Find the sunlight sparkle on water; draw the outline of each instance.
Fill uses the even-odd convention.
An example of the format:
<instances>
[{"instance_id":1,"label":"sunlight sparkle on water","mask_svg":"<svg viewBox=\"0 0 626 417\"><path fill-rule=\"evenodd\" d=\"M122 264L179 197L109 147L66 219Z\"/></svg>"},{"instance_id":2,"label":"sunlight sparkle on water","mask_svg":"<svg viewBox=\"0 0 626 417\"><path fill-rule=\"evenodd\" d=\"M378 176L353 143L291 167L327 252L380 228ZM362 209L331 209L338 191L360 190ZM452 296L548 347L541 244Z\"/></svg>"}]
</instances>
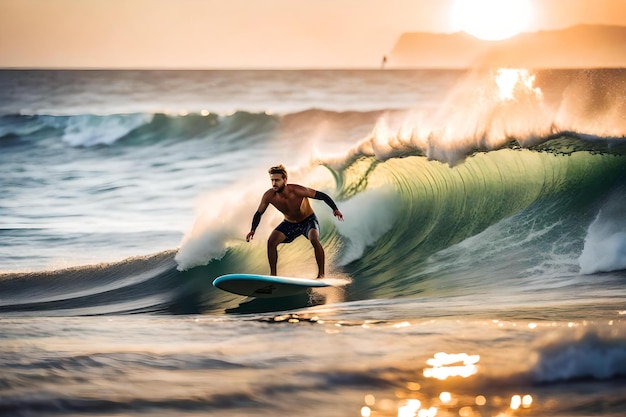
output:
<instances>
[{"instance_id":1,"label":"sunlight sparkle on water","mask_svg":"<svg viewBox=\"0 0 626 417\"><path fill-rule=\"evenodd\" d=\"M486 397L482 395L477 395L475 399L475 404L481 406L485 405L487 401L486 402Z\"/></svg>"},{"instance_id":2,"label":"sunlight sparkle on water","mask_svg":"<svg viewBox=\"0 0 626 417\"><path fill-rule=\"evenodd\" d=\"M398 417L414 417L421 406L421 402L416 399L409 399L406 404L398 408Z\"/></svg>"},{"instance_id":3,"label":"sunlight sparkle on water","mask_svg":"<svg viewBox=\"0 0 626 417\"><path fill-rule=\"evenodd\" d=\"M518 410L521 405L521 397L518 395L514 395L511 399L510 408L514 410Z\"/></svg>"},{"instance_id":4,"label":"sunlight sparkle on water","mask_svg":"<svg viewBox=\"0 0 626 417\"><path fill-rule=\"evenodd\" d=\"M433 417L437 415L438 409L434 407L431 407L427 409L420 409L417 415L419 417Z\"/></svg>"},{"instance_id":5,"label":"sunlight sparkle on water","mask_svg":"<svg viewBox=\"0 0 626 417\"><path fill-rule=\"evenodd\" d=\"M531 395L524 395L523 397L520 395L514 395L511 399L510 408L514 410L516 410L520 408L520 407L525 408L529 408L531 405L533 400Z\"/></svg>"},{"instance_id":6,"label":"sunlight sparkle on water","mask_svg":"<svg viewBox=\"0 0 626 417\"><path fill-rule=\"evenodd\" d=\"M460 376L464 378L468 377L477 373L477 368L476 364L480 361L480 355L469 355L465 353L455 354L448 354L443 352L439 352L432 358L427 360L427 364L433 367L431 368L425 368L423 372L424 376L430 378L434 378L442 380L455 376Z\"/></svg>"},{"instance_id":7,"label":"sunlight sparkle on water","mask_svg":"<svg viewBox=\"0 0 626 417\"><path fill-rule=\"evenodd\" d=\"M452 398L451 394L448 392L441 392L439 398L441 402L445 404L450 402Z\"/></svg>"}]
</instances>

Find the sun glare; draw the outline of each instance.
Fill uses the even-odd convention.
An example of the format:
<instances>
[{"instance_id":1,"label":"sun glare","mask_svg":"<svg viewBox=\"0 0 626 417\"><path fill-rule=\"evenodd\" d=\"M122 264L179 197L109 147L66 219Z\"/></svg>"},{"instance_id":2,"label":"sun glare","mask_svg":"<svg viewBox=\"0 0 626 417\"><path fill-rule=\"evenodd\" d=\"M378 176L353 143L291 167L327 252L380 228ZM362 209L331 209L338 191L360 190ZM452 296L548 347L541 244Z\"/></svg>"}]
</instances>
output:
<instances>
[{"instance_id":1,"label":"sun glare","mask_svg":"<svg viewBox=\"0 0 626 417\"><path fill-rule=\"evenodd\" d=\"M502 40L513 36L527 29L530 22L531 8L529 0L456 0L452 7L450 18L451 27L455 31L463 31L477 38L485 40Z\"/></svg>"},{"instance_id":2,"label":"sun glare","mask_svg":"<svg viewBox=\"0 0 626 417\"><path fill-rule=\"evenodd\" d=\"M499 99L502 101L510 101L520 99L520 96L532 97L541 100L543 96L543 94L540 88L534 86L535 76L530 73L527 69L507 68L499 68L495 75L495 82L497 86ZM529 327L533 325L532 323Z\"/></svg>"}]
</instances>

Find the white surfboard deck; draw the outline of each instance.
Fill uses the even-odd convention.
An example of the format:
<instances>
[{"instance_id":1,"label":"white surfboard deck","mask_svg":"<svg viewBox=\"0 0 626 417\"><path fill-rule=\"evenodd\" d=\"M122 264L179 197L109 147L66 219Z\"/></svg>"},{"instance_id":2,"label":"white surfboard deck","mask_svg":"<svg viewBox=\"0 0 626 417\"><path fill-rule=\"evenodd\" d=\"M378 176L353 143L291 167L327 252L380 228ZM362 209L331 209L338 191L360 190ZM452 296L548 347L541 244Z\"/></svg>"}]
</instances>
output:
<instances>
[{"instance_id":1,"label":"white surfboard deck","mask_svg":"<svg viewBox=\"0 0 626 417\"><path fill-rule=\"evenodd\" d=\"M333 285L321 279L312 279L288 277L282 277L252 274L228 274L216 278L213 282L214 286L225 291L240 295L261 298L285 297L305 292L310 288L317 288L328 287Z\"/></svg>"}]
</instances>

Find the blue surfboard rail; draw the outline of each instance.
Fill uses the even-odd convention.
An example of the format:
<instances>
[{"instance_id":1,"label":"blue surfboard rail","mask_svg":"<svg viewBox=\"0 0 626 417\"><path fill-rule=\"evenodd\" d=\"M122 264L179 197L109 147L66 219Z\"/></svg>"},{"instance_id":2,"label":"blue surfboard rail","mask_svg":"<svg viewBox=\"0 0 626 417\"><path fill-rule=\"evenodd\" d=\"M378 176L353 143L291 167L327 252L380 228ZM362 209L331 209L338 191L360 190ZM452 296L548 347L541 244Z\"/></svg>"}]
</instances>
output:
<instances>
[{"instance_id":1,"label":"blue surfboard rail","mask_svg":"<svg viewBox=\"0 0 626 417\"><path fill-rule=\"evenodd\" d=\"M315 288L329 287L331 285L321 280L316 280L303 278L270 276L254 274L229 274L218 277L213 281L213 285L219 289L240 295L265 298L286 296L293 295L304 292L308 289Z\"/></svg>"}]
</instances>

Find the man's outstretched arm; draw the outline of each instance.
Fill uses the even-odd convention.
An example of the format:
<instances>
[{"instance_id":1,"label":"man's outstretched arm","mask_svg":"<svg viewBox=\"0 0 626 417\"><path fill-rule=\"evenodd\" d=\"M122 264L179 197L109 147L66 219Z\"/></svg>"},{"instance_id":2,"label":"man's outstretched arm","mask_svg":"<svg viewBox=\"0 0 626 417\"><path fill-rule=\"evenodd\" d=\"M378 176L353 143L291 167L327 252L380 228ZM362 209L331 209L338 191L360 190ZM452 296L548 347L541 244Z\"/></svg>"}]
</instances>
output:
<instances>
[{"instance_id":1,"label":"man's outstretched arm","mask_svg":"<svg viewBox=\"0 0 626 417\"><path fill-rule=\"evenodd\" d=\"M331 197L325 193L324 193L320 191L315 191L314 195L311 197L314 199L321 200L325 202L333 211L333 215L335 215L338 219L343 221L343 215Z\"/></svg>"},{"instance_id":2,"label":"man's outstretched arm","mask_svg":"<svg viewBox=\"0 0 626 417\"><path fill-rule=\"evenodd\" d=\"M253 237L258 226L260 222L262 214L258 211L256 211L253 217L251 228L250 232L248 233L246 237L246 241L250 241Z\"/></svg>"},{"instance_id":3,"label":"man's outstretched arm","mask_svg":"<svg viewBox=\"0 0 626 417\"><path fill-rule=\"evenodd\" d=\"M269 204L266 200L266 195L264 195L258 208L253 217L251 228L250 232L246 236L246 241L250 242L249 241L253 239L256 229L260 223L263 214L267 208Z\"/></svg>"}]
</instances>

